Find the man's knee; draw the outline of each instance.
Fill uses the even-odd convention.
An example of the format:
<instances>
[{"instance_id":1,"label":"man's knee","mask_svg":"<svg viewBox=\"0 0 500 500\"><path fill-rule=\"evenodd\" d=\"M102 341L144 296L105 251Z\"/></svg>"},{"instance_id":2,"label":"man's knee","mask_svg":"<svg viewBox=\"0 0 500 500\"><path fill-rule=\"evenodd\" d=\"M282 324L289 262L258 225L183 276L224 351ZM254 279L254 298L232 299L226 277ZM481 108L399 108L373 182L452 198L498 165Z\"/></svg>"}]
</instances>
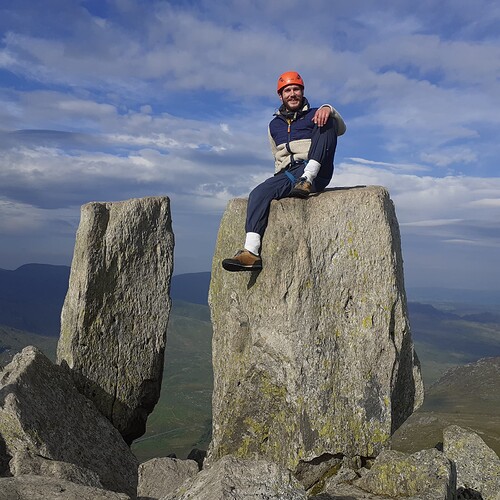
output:
<instances>
[{"instance_id":1,"label":"man's knee","mask_svg":"<svg viewBox=\"0 0 500 500\"><path fill-rule=\"evenodd\" d=\"M255 210L260 206L269 203L272 199L272 195L269 190L265 183L261 183L254 188L250 193L248 199L248 206Z\"/></svg>"},{"instance_id":2,"label":"man's knee","mask_svg":"<svg viewBox=\"0 0 500 500\"><path fill-rule=\"evenodd\" d=\"M265 183L260 183L262 184L259 184L253 188L249 195L249 200L260 199L262 198L263 194L266 190L265 185Z\"/></svg>"},{"instance_id":3,"label":"man's knee","mask_svg":"<svg viewBox=\"0 0 500 500\"><path fill-rule=\"evenodd\" d=\"M338 124L336 120L331 116L330 116L327 121L322 127L317 127L319 126L315 125L314 130L318 135L322 135L324 134L331 135L333 134L336 138L337 137L338 131Z\"/></svg>"}]
</instances>

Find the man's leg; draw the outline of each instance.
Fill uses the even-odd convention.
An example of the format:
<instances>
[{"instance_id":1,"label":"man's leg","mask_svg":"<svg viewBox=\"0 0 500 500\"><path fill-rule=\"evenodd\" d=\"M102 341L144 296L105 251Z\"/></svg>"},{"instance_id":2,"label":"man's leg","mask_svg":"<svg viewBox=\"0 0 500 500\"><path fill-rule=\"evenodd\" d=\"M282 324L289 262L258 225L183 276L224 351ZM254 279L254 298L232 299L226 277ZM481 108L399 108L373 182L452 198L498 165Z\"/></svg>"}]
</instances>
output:
<instances>
[{"instance_id":1,"label":"man's leg","mask_svg":"<svg viewBox=\"0 0 500 500\"><path fill-rule=\"evenodd\" d=\"M237 252L237 253L232 259L224 259L222 263L224 269L231 271L258 270L262 268L262 262L259 256L261 241L267 226L271 201L275 199L280 199L288 196L293 186L291 181L286 174L282 173L268 179L254 188L250 194L248 200L246 222L245 226L246 238L244 249Z\"/></svg>"},{"instance_id":2,"label":"man's leg","mask_svg":"<svg viewBox=\"0 0 500 500\"><path fill-rule=\"evenodd\" d=\"M290 196L297 197L306 198L311 192L323 190L327 185L333 174L333 164L337 141L337 122L331 117L323 127L315 126L311 140L311 145L309 150L308 161L305 167L303 175L296 183L291 191ZM317 177L321 177L318 182L314 182Z\"/></svg>"},{"instance_id":3,"label":"man's leg","mask_svg":"<svg viewBox=\"0 0 500 500\"><path fill-rule=\"evenodd\" d=\"M292 187L292 183L289 177L285 173L281 173L268 179L254 188L250 194L248 199L246 223L245 228L246 232L252 232L257 233L262 237L264 234L267 225L271 201L281 199L288 196Z\"/></svg>"}]
</instances>

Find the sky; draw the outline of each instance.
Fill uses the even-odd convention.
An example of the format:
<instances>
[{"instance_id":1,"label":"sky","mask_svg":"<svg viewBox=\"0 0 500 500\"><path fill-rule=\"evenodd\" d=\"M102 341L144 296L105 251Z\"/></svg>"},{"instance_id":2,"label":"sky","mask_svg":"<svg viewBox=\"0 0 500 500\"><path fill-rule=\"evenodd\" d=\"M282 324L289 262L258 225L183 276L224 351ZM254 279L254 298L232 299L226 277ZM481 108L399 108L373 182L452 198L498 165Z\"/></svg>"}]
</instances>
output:
<instances>
[{"instance_id":1,"label":"sky","mask_svg":"<svg viewBox=\"0 0 500 500\"><path fill-rule=\"evenodd\" d=\"M163 195L170 197L175 238L174 274L210 271L220 219L230 198L247 196L253 186L275 173L266 128L279 104L275 81L283 71L297 70L305 80L305 94L313 106L330 102L344 117L348 131L339 139L335 161L335 174L329 186L380 185L387 187L396 209L401 232L406 286L487 289L500 289L500 179L498 166L500 155L500 3L492 0L447 0L397 1L321 0L274 2L267 0L0 0L0 269L14 269L29 262L70 266L81 205L93 201L112 201Z\"/></svg>"}]
</instances>

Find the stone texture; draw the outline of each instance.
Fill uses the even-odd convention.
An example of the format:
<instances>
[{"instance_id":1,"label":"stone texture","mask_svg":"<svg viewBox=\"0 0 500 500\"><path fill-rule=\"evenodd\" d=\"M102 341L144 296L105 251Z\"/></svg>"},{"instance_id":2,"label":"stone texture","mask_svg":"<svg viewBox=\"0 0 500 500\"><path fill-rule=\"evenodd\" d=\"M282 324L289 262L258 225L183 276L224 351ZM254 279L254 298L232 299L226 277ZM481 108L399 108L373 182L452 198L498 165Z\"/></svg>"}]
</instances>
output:
<instances>
[{"instance_id":1,"label":"stone texture","mask_svg":"<svg viewBox=\"0 0 500 500\"><path fill-rule=\"evenodd\" d=\"M10 364L0 374L0 440L3 444L4 451L3 462L16 455L25 452L45 459L68 463L92 471L97 475L104 488L133 496L136 492L138 462L119 433L91 402L77 391L69 374L61 367L52 363L46 356L34 347L30 346L15 356Z\"/></svg>"},{"instance_id":2,"label":"stone texture","mask_svg":"<svg viewBox=\"0 0 500 500\"><path fill-rule=\"evenodd\" d=\"M262 460L250 460L240 459L230 456L225 456L210 467L201 471L193 478L185 482L177 491L162 497L162 500L243 500L255 499L276 500L306 500L306 494L303 488L289 471L273 463Z\"/></svg>"},{"instance_id":3,"label":"stone texture","mask_svg":"<svg viewBox=\"0 0 500 500\"><path fill-rule=\"evenodd\" d=\"M0 478L0 500L90 500L131 500L130 496L124 494L86 486L78 484L59 478L30 475L25 475L16 477Z\"/></svg>"},{"instance_id":4,"label":"stone texture","mask_svg":"<svg viewBox=\"0 0 500 500\"><path fill-rule=\"evenodd\" d=\"M167 326L171 304L169 295L173 261L174 238L172 231L169 199L165 197L152 197L113 203L90 203L83 206L75 246L69 285L61 316L61 335L58 346L58 363L69 366L80 391L88 397L122 434L129 444L144 433L147 417L159 399L162 375Z\"/></svg>"},{"instance_id":5,"label":"stone texture","mask_svg":"<svg viewBox=\"0 0 500 500\"><path fill-rule=\"evenodd\" d=\"M457 472L457 486L463 490L470 490L471 495L475 492L480 494L484 500L500 500L500 460L496 453L486 445L480 436L456 425L452 425L443 430L443 450L448 459L454 462ZM467 498L466 493L462 491L462 497Z\"/></svg>"},{"instance_id":6,"label":"stone texture","mask_svg":"<svg viewBox=\"0 0 500 500\"><path fill-rule=\"evenodd\" d=\"M97 473L89 469L78 466L73 464L45 458L38 455L34 455L26 450L22 450L14 454L9 463L10 471L13 476L29 475L42 476L49 476L96 488L104 488Z\"/></svg>"},{"instance_id":7,"label":"stone texture","mask_svg":"<svg viewBox=\"0 0 500 500\"><path fill-rule=\"evenodd\" d=\"M346 467L342 467L336 474L326 479L325 483L324 490L327 493L340 485L345 483L349 484L358 479L360 476L357 472L352 469Z\"/></svg>"},{"instance_id":8,"label":"stone texture","mask_svg":"<svg viewBox=\"0 0 500 500\"><path fill-rule=\"evenodd\" d=\"M326 454L309 462L300 462L294 471L294 475L304 487L307 491L319 482L323 482L324 475L331 475L340 470L343 461L341 457Z\"/></svg>"},{"instance_id":9,"label":"stone texture","mask_svg":"<svg viewBox=\"0 0 500 500\"><path fill-rule=\"evenodd\" d=\"M444 454L435 449L421 451L411 455L391 450L385 450L378 456L369 472L354 483L355 486L375 495L384 495L390 498L406 498L414 500L454 500L456 491L456 476L451 463Z\"/></svg>"},{"instance_id":10,"label":"stone texture","mask_svg":"<svg viewBox=\"0 0 500 500\"><path fill-rule=\"evenodd\" d=\"M376 495L363 490L351 484L338 484L333 493L323 493L310 497L309 500L390 500L391 497L384 495ZM408 498L399 498L396 500L411 500ZM427 498L424 500L438 500L434 498Z\"/></svg>"},{"instance_id":11,"label":"stone texture","mask_svg":"<svg viewBox=\"0 0 500 500\"><path fill-rule=\"evenodd\" d=\"M139 498L143 497L149 499L157 499L176 490L185 480L196 475L199 471L198 464L192 460L181 460L173 458L155 458L141 464L139 468L138 487L137 494Z\"/></svg>"},{"instance_id":12,"label":"stone texture","mask_svg":"<svg viewBox=\"0 0 500 500\"><path fill-rule=\"evenodd\" d=\"M247 199L230 200L221 222L213 263L209 298L214 332L213 339L214 392L213 401L213 438L209 449L208 462L228 454L244 457L258 454L294 470L300 460L309 461L323 454L374 457L389 444L390 436L423 401L423 387L419 364L412 343L405 295L399 229L393 205L386 190L380 186L330 190L305 200L287 198L272 203L262 251L264 269L259 273L228 273L221 268L221 260L233 254L243 243Z\"/></svg>"}]
</instances>

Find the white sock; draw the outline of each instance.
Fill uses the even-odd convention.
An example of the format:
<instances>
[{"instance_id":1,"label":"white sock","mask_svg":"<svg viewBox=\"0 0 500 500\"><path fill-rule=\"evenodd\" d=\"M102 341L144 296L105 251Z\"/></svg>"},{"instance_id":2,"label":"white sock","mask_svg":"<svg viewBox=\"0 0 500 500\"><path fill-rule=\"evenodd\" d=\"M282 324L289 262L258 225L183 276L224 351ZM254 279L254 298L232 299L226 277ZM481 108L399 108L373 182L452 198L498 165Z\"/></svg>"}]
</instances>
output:
<instances>
[{"instance_id":1,"label":"white sock","mask_svg":"<svg viewBox=\"0 0 500 500\"><path fill-rule=\"evenodd\" d=\"M257 233L252 232L248 232L247 234L246 232L246 238L244 246L245 249L256 255L259 255L259 252L261 244L261 236Z\"/></svg>"},{"instance_id":2,"label":"white sock","mask_svg":"<svg viewBox=\"0 0 500 500\"><path fill-rule=\"evenodd\" d=\"M303 177L306 177L308 181L312 183L317 175L321 166L321 164L315 160L311 159L309 159L304 171Z\"/></svg>"}]
</instances>

